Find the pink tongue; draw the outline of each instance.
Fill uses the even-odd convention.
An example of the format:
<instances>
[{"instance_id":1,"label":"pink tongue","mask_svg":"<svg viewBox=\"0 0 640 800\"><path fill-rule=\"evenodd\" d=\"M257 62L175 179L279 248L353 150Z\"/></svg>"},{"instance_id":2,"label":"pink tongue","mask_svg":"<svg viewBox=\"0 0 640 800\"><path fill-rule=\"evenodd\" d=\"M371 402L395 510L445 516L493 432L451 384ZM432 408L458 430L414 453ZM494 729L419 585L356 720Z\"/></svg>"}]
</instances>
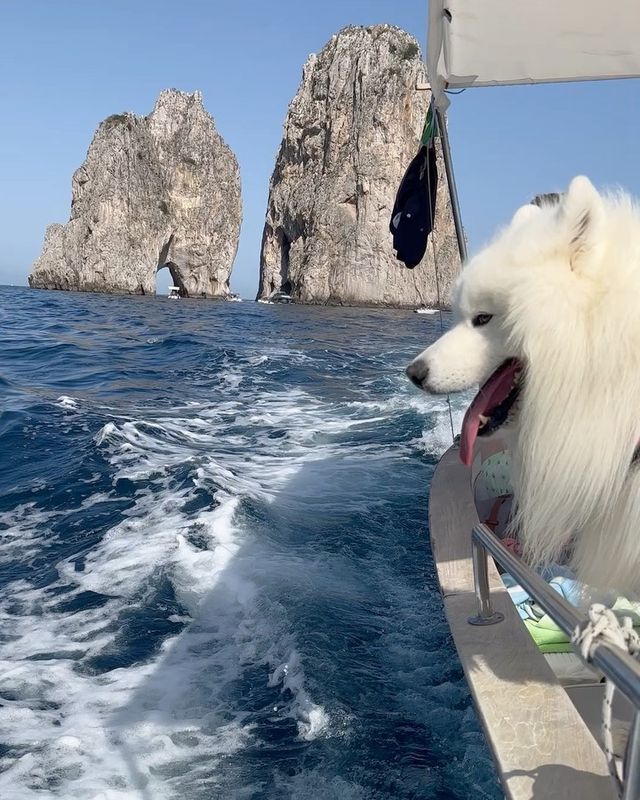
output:
<instances>
[{"instance_id":1,"label":"pink tongue","mask_svg":"<svg viewBox=\"0 0 640 800\"><path fill-rule=\"evenodd\" d=\"M460 459L467 466L471 466L473 455L473 448L480 425L480 415L490 416L489 411L501 403L508 395L513 384L515 373L522 367L517 359L510 359L502 364L488 379L483 385L469 407L465 415L462 426L460 445Z\"/></svg>"}]
</instances>

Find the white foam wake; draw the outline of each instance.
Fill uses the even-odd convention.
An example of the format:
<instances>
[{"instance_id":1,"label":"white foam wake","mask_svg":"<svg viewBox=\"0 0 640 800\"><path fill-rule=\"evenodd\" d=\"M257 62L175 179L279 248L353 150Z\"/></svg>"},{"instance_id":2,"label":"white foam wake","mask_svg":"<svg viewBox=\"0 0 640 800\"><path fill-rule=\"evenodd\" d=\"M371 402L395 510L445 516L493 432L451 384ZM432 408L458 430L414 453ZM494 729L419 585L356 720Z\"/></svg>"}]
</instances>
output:
<instances>
[{"instance_id":1,"label":"white foam wake","mask_svg":"<svg viewBox=\"0 0 640 800\"><path fill-rule=\"evenodd\" d=\"M128 480L135 486L130 506L78 560L78 551L56 563L58 578L42 588L17 580L8 584L0 598L0 671L3 675L0 725L10 754L0 758L0 796L5 800L39 800L44 796L98 800L185 798L199 796L203 786L216 797L217 765L250 745L257 734L253 721L233 699L248 670L265 698L273 697L272 720L292 720L302 741L310 742L332 732L332 711L310 689L303 656L280 603L268 592L274 573L300 567L283 565L281 554L256 539L253 524L242 504L254 501L268 506L305 465L342 455L345 436L354 435L353 446L372 459L412 452L416 447L435 452L444 446L445 407L405 391L384 401L330 403L298 389L240 394L245 383L241 368L224 372L227 400L213 403L191 402L168 411L141 410L139 415L116 415L93 435L96 446L111 466L113 485ZM117 496L117 489L96 492L76 508L45 512L28 503L1 517L0 559L35 558L48 545L50 525L65 516L106 505ZM435 429L421 443L358 444L357 434L389 421L402 406L436 417ZM152 633L143 626L149 608L167 629L151 652L144 648ZM77 401L62 396L57 402L66 409L78 409ZM265 365L270 356L257 354L254 366Z\"/></svg>"}]
</instances>

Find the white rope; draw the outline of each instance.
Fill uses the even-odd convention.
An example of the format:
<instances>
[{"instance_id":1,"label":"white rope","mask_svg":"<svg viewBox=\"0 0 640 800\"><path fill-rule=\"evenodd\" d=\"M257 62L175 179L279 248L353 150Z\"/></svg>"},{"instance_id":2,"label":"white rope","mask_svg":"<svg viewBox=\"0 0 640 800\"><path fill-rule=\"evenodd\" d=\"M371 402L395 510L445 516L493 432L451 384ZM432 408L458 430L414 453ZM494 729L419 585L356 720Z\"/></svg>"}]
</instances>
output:
<instances>
[{"instance_id":1,"label":"white rope","mask_svg":"<svg viewBox=\"0 0 640 800\"><path fill-rule=\"evenodd\" d=\"M601 604L596 603L590 606L588 621L581 626L577 626L572 636L572 641L579 649L584 660L590 663L594 651L598 644L602 642L618 647L636 657L640 654L640 638L633 628L632 620L628 617L619 618L611 609ZM616 686L610 680L606 679L602 710L603 726L603 744L610 774L616 789L618 798L623 798L624 784L617 768L614 751L612 725L612 705Z\"/></svg>"}]
</instances>

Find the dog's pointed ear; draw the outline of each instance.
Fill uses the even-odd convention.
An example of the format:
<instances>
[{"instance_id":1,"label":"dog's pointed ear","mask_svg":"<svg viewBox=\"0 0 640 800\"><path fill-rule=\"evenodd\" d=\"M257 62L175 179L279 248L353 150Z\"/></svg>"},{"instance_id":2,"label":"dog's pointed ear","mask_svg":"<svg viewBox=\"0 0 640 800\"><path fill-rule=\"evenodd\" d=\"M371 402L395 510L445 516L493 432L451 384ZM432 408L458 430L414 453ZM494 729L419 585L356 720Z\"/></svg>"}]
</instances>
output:
<instances>
[{"instance_id":1,"label":"dog's pointed ear","mask_svg":"<svg viewBox=\"0 0 640 800\"><path fill-rule=\"evenodd\" d=\"M537 206L530 203L519 208L514 215L511 222L511 227L517 227L533 217L540 215L540 208Z\"/></svg>"},{"instance_id":2,"label":"dog's pointed ear","mask_svg":"<svg viewBox=\"0 0 640 800\"><path fill-rule=\"evenodd\" d=\"M572 270L577 273L589 273L597 266L599 250L602 240L602 228L604 220L604 208L602 199L592 183L584 176L577 176L572 180L559 208L560 221L564 229L569 253L569 262Z\"/></svg>"}]
</instances>

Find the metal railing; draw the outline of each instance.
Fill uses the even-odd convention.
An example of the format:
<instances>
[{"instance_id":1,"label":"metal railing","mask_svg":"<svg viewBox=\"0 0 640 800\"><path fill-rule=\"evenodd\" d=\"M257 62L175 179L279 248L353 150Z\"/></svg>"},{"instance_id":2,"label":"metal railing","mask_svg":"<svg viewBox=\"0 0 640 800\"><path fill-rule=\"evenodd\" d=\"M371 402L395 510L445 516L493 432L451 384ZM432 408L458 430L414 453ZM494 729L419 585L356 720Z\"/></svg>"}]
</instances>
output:
<instances>
[{"instance_id":1,"label":"metal railing","mask_svg":"<svg viewBox=\"0 0 640 800\"><path fill-rule=\"evenodd\" d=\"M488 553L516 580L567 635L571 636L577 628L586 622L585 618L557 592L519 558L506 549L498 537L484 524L477 524L472 531L472 555L476 598L478 602L478 615L469 619L471 625L488 625L500 623L505 617L492 609L488 577ZM624 650L600 641L595 646L591 655L591 661L627 698L633 705L635 710L625 757L623 800L640 800L640 664Z\"/></svg>"}]
</instances>

